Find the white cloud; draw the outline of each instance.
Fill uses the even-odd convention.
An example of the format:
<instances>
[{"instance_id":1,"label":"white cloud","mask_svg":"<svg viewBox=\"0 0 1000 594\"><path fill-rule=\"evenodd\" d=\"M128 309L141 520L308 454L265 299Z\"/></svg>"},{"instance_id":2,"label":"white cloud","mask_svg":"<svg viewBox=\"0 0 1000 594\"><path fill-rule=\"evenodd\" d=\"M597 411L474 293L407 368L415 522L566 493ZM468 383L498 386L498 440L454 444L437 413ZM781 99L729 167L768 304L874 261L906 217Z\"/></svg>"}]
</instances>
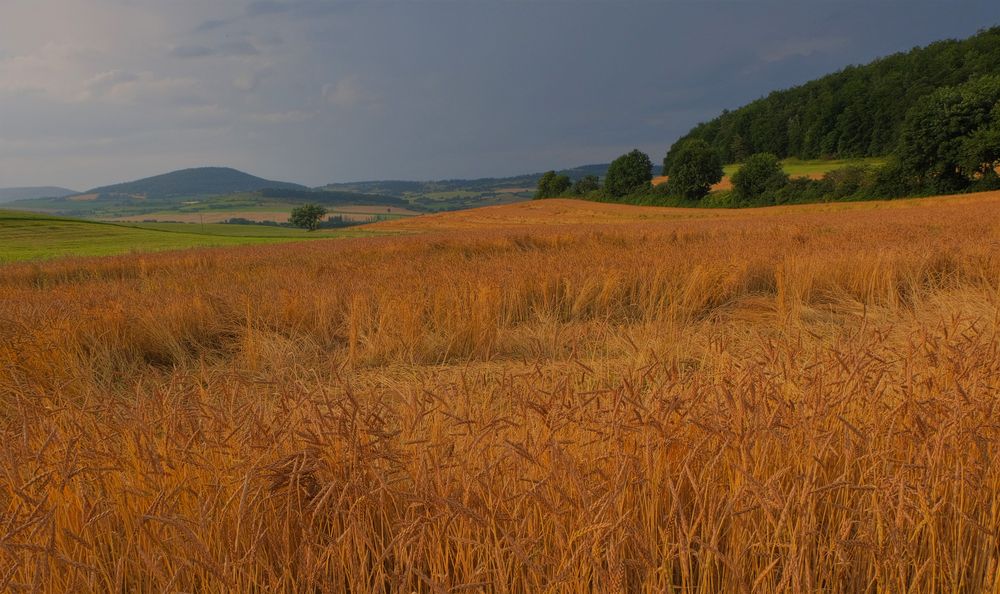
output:
<instances>
[{"instance_id":1,"label":"white cloud","mask_svg":"<svg viewBox=\"0 0 1000 594\"><path fill-rule=\"evenodd\" d=\"M55 100L70 101L79 96L86 82L81 75L82 63L87 53L88 48L55 42L46 44L31 52L13 55L0 60L0 94L25 94L36 95Z\"/></svg>"}]
</instances>

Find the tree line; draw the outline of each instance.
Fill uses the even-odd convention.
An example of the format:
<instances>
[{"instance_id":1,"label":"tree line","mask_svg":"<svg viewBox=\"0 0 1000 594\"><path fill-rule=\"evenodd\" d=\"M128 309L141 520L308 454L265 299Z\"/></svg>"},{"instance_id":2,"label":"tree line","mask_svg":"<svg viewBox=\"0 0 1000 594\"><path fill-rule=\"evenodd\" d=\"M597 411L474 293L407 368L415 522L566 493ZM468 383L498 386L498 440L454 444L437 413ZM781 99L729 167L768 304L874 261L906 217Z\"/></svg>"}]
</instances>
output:
<instances>
[{"instance_id":1,"label":"tree line","mask_svg":"<svg viewBox=\"0 0 1000 594\"><path fill-rule=\"evenodd\" d=\"M697 206L754 206L793 203L876 199L1000 189L1000 65L1000 28L994 28L964 42L944 42L919 50L885 59L863 69L850 69L790 91L778 94L700 126L672 146L663 160L668 182L652 186L652 165L648 156L636 149L613 161L602 184L596 178L572 184L568 177L548 172L539 183L537 198L572 195L597 200L646 204ZM924 82L918 97L893 103L908 109L895 115L890 133L860 150L858 145L837 144L830 152L792 152L788 125L795 117L778 122L775 115L786 102L797 103L796 112L809 113L832 104L824 98L809 96L807 90L855 87L829 82L862 72L874 77L876 88L887 79L924 81L927 76L939 75L942 81L961 79L965 76L938 70L948 63L965 74L983 69L982 55L998 58L988 66L994 71L953 85ZM853 166L830 172L820 179L789 178L782 169L781 158L790 156L815 157L820 154L840 157L873 156L886 157L882 166ZM711 192L712 186L723 179L723 163L743 163L732 179L732 192ZM739 147L719 131L737 120L748 135L739 135ZM854 112L850 105L841 105L831 131L841 136L845 114ZM863 134L882 134L865 124ZM900 89L901 96L909 96L912 90ZM867 97L870 93L858 91L857 97ZM791 99L805 93L801 102Z\"/></svg>"}]
</instances>

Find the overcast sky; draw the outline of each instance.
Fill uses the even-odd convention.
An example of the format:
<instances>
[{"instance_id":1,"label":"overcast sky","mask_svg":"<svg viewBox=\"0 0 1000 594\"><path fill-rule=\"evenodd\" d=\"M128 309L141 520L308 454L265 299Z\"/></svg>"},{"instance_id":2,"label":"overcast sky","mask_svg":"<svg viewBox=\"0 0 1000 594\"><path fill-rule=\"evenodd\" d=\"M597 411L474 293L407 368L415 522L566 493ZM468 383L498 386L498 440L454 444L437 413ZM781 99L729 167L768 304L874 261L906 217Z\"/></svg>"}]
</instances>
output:
<instances>
[{"instance_id":1,"label":"overcast sky","mask_svg":"<svg viewBox=\"0 0 1000 594\"><path fill-rule=\"evenodd\" d=\"M672 141L696 123L779 88L799 83L842 67L942 38L967 36L1000 21L999 1L758 0L689 2L621 0L512 1L160 0L0 0L0 186L61 185L79 190L197 165L232 166L266 177L314 185L366 179L422 179L508 175L609 160L636 146L659 162Z\"/></svg>"}]
</instances>

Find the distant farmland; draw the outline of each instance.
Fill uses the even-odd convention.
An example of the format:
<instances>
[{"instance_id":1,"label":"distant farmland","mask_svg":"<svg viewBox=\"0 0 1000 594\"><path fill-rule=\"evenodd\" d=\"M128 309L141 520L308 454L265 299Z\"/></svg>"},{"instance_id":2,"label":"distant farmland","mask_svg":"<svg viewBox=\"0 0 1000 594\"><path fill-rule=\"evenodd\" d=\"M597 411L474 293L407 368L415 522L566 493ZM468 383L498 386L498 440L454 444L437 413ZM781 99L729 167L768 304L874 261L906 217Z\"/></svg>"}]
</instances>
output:
<instances>
[{"instance_id":1,"label":"distant farmland","mask_svg":"<svg viewBox=\"0 0 1000 594\"><path fill-rule=\"evenodd\" d=\"M99 256L138 252L148 252L203 247L215 247L288 242L359 235L357 231L345 230L308 232L298 229L258 226L207 224L203 225L171 223L147 224L117 224L11 211L0 210L0 264L13 261L49 259L70 256Z\"/></svg>"},{"instance_id":2,"label":"distant farmland","mask_svg":"<svg viewBox=\"0 0 1000 594\"><path fill-rule=\"evenodd\" d=\"M285 209L275 210L273 206L265 206L243 210L237 209L209 210L193 212L185 211L162 211L112 219L116 221L133 222L156 221L192 223L220 223L236 218L252 221L270 221L282 223L288 221L291 210L296 205L288 205ZM377 218L389 219L414 216L422 214L416 211L392 206L348 205L328 208L328 216L341 216L344 220L366 222Z\"/></svg>"}]
</instances>

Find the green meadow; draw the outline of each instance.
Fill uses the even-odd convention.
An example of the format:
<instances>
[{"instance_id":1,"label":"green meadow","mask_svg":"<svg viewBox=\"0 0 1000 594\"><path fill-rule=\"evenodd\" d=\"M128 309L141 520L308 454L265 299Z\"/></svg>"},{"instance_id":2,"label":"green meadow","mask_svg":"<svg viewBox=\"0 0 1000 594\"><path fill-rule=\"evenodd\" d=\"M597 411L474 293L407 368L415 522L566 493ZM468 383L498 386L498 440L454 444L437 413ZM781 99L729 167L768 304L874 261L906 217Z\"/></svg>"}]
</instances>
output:
<instances>
[{"instance_id":1,"label":"green meadow","mask_svg":"<svg viewBox=\"0 0 1000 594\"><path fill-rule=\"evenodd\" d=\"M830 159L810 160L786 159L782 161L783 169L789 176L798 177L821 175L851 166L859 166L866 167L883 165L886 159L881 158L862 158L860 159ZM724 176L731 176L742 166L738 163L724 166Z\"/></svg>"},{"instance_id":2,"label":"green meadow","mask_svg":"<svg viewBox=\"0 0 1000 594\"><path fill-rule=\"evenodd\" d=\"M100 256L201 247L216 247L287 242L370 235L372 233L355 229L308 232L297 229L251 225L163 223L145 223L125 224L91 221L15 211L0 210L0 263L29 260L40 260L66 256Z\"/></svg>"}]
</instances>

